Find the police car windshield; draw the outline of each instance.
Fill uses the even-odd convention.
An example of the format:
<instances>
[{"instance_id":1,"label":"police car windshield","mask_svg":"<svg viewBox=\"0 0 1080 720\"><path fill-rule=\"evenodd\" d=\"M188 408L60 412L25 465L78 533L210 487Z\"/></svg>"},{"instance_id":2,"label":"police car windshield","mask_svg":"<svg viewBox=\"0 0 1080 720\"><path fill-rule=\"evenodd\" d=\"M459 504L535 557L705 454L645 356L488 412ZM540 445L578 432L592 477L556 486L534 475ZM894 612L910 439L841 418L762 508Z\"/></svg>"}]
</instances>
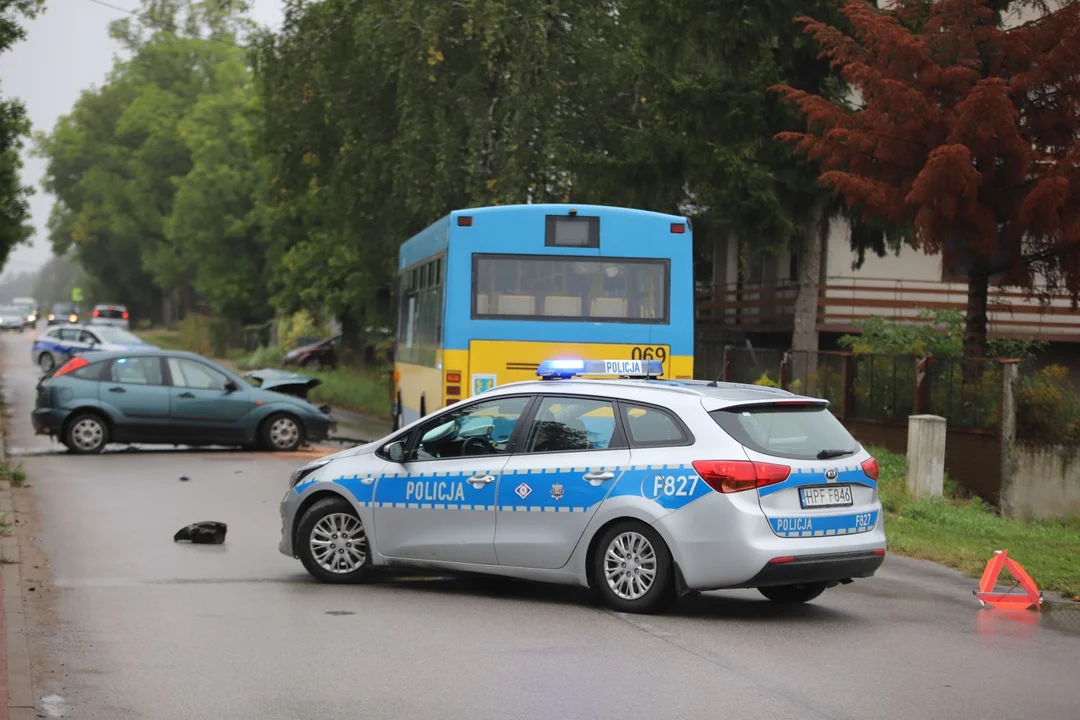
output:
<instances>
[{"instance_id":1,"label":"police car windshield","mask_svg":"<svg viewBox=\"0 0 1080 720\"><path fill-rule=\"evenodd\" d=\"M825 406L816 403L804 405L767 404L736 406L710 412L711 417L731 436L747 448L763 454L791 459L810 460L830 459L854 454L860 449L859 444Z\"/></svg>"}]
</instances>

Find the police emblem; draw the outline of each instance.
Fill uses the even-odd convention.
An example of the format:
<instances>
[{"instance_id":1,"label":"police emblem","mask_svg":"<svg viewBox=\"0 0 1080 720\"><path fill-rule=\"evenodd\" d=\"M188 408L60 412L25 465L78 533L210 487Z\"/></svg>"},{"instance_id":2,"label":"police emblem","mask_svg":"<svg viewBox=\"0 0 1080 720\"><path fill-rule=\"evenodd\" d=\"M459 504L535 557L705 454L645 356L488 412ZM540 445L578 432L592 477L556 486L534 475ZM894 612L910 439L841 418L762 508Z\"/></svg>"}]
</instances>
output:
<instances>
[{"instance_id":1,"label":"police emblem","mask_svg":"<svg viewBox=\"0 0 1080 720\"><path fill-rule=\"evenodd\" d=\"M555 501L560 500L563 496L565 491L564 486L560 483L556 483L552 485L550 492L551 496Z\"/></svg>"}]
</instances>

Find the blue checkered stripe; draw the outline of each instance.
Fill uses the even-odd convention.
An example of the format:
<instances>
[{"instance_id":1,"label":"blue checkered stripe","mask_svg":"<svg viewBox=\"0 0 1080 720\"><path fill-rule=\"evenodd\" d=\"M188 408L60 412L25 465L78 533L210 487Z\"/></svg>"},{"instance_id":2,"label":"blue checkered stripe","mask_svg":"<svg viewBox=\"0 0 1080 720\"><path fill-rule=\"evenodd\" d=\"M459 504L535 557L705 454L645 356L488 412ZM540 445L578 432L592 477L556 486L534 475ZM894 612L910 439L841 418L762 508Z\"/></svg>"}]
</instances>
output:
<instances>
[{"instance_id":1,"label":"blue checkered stripe","mask_svg":"<svg viewBox=\"0 0 1080 720\"><path fill-rule=\"evenodd\" d=\"M856 484L877 489L877 483L867 476L859 465L852 466L836 466L837 478L831 480L826 478L824 469L800 467L792 468L790 476L783 482L758 489L759 497L766 497L781 491L802 486L829 484Z\"/></svg>"},{"instance_id":2,"label":"blue checkered stripe","mask_svg":"<svg viewBox=\"0 0 1080 720\"><path fill-rule=\"evenodd\" d=\"M784 517L770 517L769 521L774 533L779 536L805 538L859 534L868 532L877 526L879 511L868 512L839 515Z\"/></svg>"},{"instance_id":3,"label":"blue checkered stripe","mask_svg":"<svg viewBox=\"0 0 1080 720\"><path fill-rule=\"evenodd\" d=\"M424 473L401 473L381 475L361 474L333 478L326 480L346 489L360 507L400 509L553 513L589 513L608 496L639 496L670 509L676 509L713 490L695 474L691 465L620 466L595 466L513 469L503 471L498 481L477 488L467 482L470 477L495 474L480 470ZM612 480L590 482L583 477L588 473L607 471L616 474ZM296 486L296 492L302 494L317 482L318 478L309 476Z\"/></svg>"}]
</instances>

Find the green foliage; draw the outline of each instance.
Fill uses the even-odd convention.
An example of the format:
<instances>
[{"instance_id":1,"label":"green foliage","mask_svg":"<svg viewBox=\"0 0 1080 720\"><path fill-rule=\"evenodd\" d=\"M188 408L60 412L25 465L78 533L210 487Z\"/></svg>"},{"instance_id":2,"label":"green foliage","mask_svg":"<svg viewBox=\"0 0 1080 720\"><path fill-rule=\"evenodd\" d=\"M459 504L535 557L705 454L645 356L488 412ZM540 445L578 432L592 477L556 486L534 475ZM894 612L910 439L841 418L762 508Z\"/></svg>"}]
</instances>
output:
<instances>
[{"instance_id":1,"label":"green foliage","mask_svg":"<svg viewBox=\"0 0 1080 720\"><path fill-rule=\"evenodd\" d=\"M24 485L27 478L25 470L21 461L13 467L9 460L2 460L0 463L0 481L9 481L13 487L20 487Z\"/></svg>"},{"instance_id":2,"label":"green foliage","mask_svg":"<svg viewBox=\"0 0 1080 720\"><path fill-rule=\"evenodd\" d=\"M772 379L766 370L758 379L752 383L755 385L777 388L779 387L779 383Z\"/></svg>"},{"instance_id":3,"label":"green foliage","mask_svg":"<svg viewBox=\"0 0 1080 720\"><path fill-rule=\"evenodd\" d=\"M1059 365L1049 365L1033 373L1022 373L1016 390L1016 405L1017 439L1051 445L1080 446L1080 399L1075 388L1069 379L1067 368Z\"/></svg>"},{"instance_id":4,"label":"green foliage","mask_svg":"<svg viewBox=\"0 0 1080 720\"><path fill-rule=\"evenodd\" d=\"M299 346L301 338L308 337L326 338L330 333L328 323L317 321L309 311L302 310L283 317L278 322L278 345L286 351L291 350Z\"/></svg>"},{"instance_id":5,"label":"green foliage","mask_svg":"<svg viewBox=\"0 0 1080 720\"><path fill-rule=\"evenodd\" d=\"M16 246L28 240L33 232L30 220L28 199L34 189L22 184L20 176L22 165L21 153L30 125L23 104L16 100L6 100L0 97L0 268L2 268L11 252ZM7 51L16 43L25 38L25 29L19 24L24 20L34 18L44 5L43 0L0 0L0 54Z\"/></svg>"},{"instance_id":6,"label":"green foliage","mask_svg":"<svg viewBox=\"0 0 1080 720\"><path fill-rule=\"evenodd\" d=\"M265 368L276 368L282 365L283 354L280 348L263 346L259 348L249 355L242 357L237 360L237 367L241 370L251 370Z\"/></svg>"},{"instance_id":7,"label":"green foliage","mask_svg":"<svg viewBox=\"0 0 1080 720\"><path fill-rule=\"evenodd\" d=\"M1080 516L1059 520L1025 523L1003 518L979 499L961 499L954 483L947 477L944 499L928 498L913 501L905 491L906 456L878 447L866 447L880 464L879 497L886 513L885 526L890 552L922 558L952 566L972 577L978 577L995 550L1008 547L1011 555L1025 566L1040 587L1070 597L1080 596L1080 566L1074 560L1080 553Z\"/></svg>"},{"instance_id":8,"label":"green foliage","mask_svg":"<svg viewBox=\"0 0 1080 720\"><path fill-rule=\"evenodd\" d=\"M854 322L860 333L845 335L839 339L839 344L857 354L873 353L922 357L959 357L963 355L964 314L959 310L920 311L917 316L921 322L911 322L899 323L880 316L875 316ZM1021 339L997 339L989 341L987 345L988 357L1030 359L1046 348L1047 342Z\"/></svg>"},{"instance_id":9,"label":"green foliage","mask_svg":"<svg viewBox=\"0 0 1080 720\"><path fill-rule=\"evenodd\" d=\"M361 370L340 369L331 371L302 372L322 381L322 384L313 389L309 395L313 402L327 404L382 419L390 419L390 396L388 372L383 369Z\"/></svg>"}]
</instances>

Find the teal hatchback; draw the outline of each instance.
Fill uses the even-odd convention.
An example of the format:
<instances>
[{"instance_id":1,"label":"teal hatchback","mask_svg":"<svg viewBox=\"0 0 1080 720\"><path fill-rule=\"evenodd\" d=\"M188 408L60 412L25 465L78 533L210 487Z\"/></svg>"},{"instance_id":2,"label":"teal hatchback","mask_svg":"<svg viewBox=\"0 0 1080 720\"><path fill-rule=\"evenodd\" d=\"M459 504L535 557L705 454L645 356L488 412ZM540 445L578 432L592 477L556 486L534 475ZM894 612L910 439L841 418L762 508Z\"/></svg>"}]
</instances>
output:
<instances>
[{"instance_id":1,"label":"teal hatchback","mask_svg":"<svg viewBox=\"0 0 1080 720\"><path fill-rule=\"evenodd\" d=\"M148 349L78 355L39 381L32 421L36 434L56 437L72 452L82 454L99 453L110 443L242 446L277 451L292 451L306 443L323 441L335 430L334 420L327 412L301 398L253 386L250 382L197 354Z\"/></svg>"}]
</instances>

